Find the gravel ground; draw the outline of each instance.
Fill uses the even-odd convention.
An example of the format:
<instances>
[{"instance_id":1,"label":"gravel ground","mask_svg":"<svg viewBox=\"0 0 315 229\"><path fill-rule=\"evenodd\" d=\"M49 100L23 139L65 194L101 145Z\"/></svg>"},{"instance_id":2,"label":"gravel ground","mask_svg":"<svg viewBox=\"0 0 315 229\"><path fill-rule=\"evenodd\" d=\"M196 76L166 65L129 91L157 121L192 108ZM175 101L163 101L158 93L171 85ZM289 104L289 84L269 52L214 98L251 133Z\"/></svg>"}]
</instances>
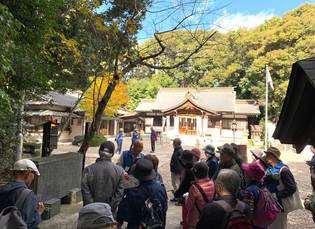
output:
<instances>
[{"instance_id":1,"label":"gravel ground","mask_svg":"<svg viewBox=\"0 0 315 229\"><path fill-rule=\"evenodd\" d=\"M310 178L308 167L304 162L310 158L303 154L299 155L292 153L283 153L282 159L288 164L292 171L298 184L301 199L303 200L310 191L311 191ZM171 189L172 189L171 185L169 167L169 163L172 152L172 147L170 143L165 140L163 144L159 143L156 146L156 151L155 155L160 159L159 171L162 175L168 192L169 197L172 198ZM304 210L299 210L288 214L288 220L289 218L288 227L290 229L308 229L315 228L315 225L312 221L311 215L308 211ZM169 209L167 215L167 229L177 229L181 228L179 224L181 217L181 208L172 204L174 203L169 203ZM88 151L86 165L90 164L94 162L98 155L98 147L91 147ZM67 144L63 144L58 147L57 153L62 153L72 151L77 151L78 147ZM149 154L150 148L150 144L146 135L144 138L144 152ZM130 138L124 140L123 149L128 149L130 144ZM116 161L120 157L116 154L113 160Z\"/></svg>"}]
</instances>

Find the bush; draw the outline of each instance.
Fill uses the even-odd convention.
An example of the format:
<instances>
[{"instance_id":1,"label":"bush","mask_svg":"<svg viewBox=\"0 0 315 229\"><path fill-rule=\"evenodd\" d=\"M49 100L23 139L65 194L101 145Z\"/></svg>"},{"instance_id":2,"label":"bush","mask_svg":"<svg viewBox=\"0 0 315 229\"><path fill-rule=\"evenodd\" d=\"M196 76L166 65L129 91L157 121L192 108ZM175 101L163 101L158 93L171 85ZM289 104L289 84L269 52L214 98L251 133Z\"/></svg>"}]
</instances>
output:
<instances>
[{"instance_id":1,"label":"bush","mask_svg":"<svg viewBox=\"0 0 315 229\"><path fill-rule=\"evenodd\" d=\"M107 140L103 135L95 135L90 142L90 146L92 147L96 147L99 146ZM75 136L73 141L72 144L75 145L81 145L84 139L84 135L80 136Z\"/></svg>"}]
</instances>

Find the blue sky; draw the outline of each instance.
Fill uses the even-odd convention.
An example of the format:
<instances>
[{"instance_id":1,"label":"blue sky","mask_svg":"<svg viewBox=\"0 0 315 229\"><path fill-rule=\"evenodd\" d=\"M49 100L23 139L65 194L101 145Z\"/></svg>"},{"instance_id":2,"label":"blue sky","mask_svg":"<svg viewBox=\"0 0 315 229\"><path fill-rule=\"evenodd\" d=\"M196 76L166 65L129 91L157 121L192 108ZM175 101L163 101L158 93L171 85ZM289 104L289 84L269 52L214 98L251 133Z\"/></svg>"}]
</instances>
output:
<instances>
[{"instance_id":1,"label":"blue sky","mask_svg":"<svg viewBox=\"0 0 315 229\"><path fill-rule=\"evenodd\" d=\"M152 12L147 14L144 24L143 30L139 33L138 38L140 42L152 37L154 30L166 30L171 28L175 25L185 16L189 15L189 14L193 8L197 14L189 18L183 25L183 29L195 28L198 24L198 28L203 29L207 29L214 28L222 32L227 32L242 27L252 28L262 23L266 20L274 16L281 16L288 11L293 9L305 3L315 3L315 0L311 0L307 1L303 0L197 0L199 4L196 5L188 4L194 0L156 0L151 10ZM159 12L155 12L170 7L175 7L170 10ZM178 3L184 3L184 6L179 6ZM153 24L157 22L157 26Z\"/></svg>"}]
</instances>

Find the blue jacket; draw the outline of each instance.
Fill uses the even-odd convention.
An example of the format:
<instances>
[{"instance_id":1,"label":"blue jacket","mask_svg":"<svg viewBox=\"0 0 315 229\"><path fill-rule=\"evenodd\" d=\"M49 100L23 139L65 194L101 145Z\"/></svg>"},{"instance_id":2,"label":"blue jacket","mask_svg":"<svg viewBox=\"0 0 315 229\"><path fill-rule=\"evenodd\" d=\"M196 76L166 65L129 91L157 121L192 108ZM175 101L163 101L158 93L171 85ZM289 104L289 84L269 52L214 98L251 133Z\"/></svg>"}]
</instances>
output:
<instances>
[{"instance_id":1,"label":"blue jacket","mask_svg":"<svg viewBox=\"0 0 315 229\"><path fill-rule=\"evenodd\" d=\"M131 140L132 142L133 143L140 138L139 134L137 132L133 131Z\"/></svg>"},{"instance_id":2,"label":"blue jacket","mask_svg":"<svg viewBox=\"0 0 315 229\"><path fill-rule=\"evenodd\" d=\"M130 175L130 170L133 164L134 165L138 159L142 159L144 158L144 154L142 153L141 152L137 158L134 158L134 157L131 150L126 150L128 151L123 151L123 153L121 157L122 157L122 164L120 164L124 170L128 172Z\"/></svg>"},{"instance_id":3,"label":"blue jacket","mask_svg":"<svg viewBox=\"0 0 315 229\"><path fill-rule=\"evenodd\" d=\"M166 191L164 186L154 180L148 181L142 181L138 187L132 188L126 190L126 195L119 207L117 215L117 221L125 221L129 223L127 229L138 229L140 225L142 218L141 214L141 210L144 206L145 200L149 198L149 194L152 194L152 198L157 199L161 204L163 212L163 219L165 223L166 217L166 212L168 207L167 200L167 196Z\"/></svg>"},{"instance_id":4,"label":"blue jacket","mask_svg":"<svg viewBox=\"0 0 315 229\"><path fill-rule=\"evenodd\" d=\"M206 162L209 168L209 173L208 171L209 177L211 180L217 172L219 165L218 160L215 158L211 158L212 159L208 159Z\"/></svg>"},{"instance_id":5,"label":"blue jacket","mask_svg":"<svg viewBox=\"0 0 315 229\"><path fill-rule=\"evenodd\" d=\"M24 220L28 227L28 229L37 229L40 222L40 216L37 210L38 200L34 192L31 192L26 198L22 208L20 211L22 215L23 220ZM27 187L23 182L13 181L0 188L0 212L6 207L15 205L16 202L19 195L22 191L23 190L27 188Z\"/></svg>"},{"instance_id":6,"label":"blue jacket","mask_svg":"<svg viewBox=\"0 0 315 229\"><path fill-rule=\"evenodd\" d=\"M264 179L264 185L271 193L275 193L277 197L279 202L282 203L280 199L286 198L294 194L297 189L296 183L294 178L293 175L286 165L285 165L282 162L278 162L275 167L269 166L266 171L266 175ZM279 182L280 178L284 186L284 190L278 190L277 187L279 184ZM284 166L288 168L286 168L282 170L281 169Z\"/></svg>"},{"instance_id":7,"label":"blue jacket","mask_svg":"<svg viewBox=\"0 0 315 229\"><path fill-rule=\"evenodd\" d=\"M116 141L118 145L122 145L123 141L123 133L121 132L119 132L116 138Z\"/></svg>"}]
</instances>

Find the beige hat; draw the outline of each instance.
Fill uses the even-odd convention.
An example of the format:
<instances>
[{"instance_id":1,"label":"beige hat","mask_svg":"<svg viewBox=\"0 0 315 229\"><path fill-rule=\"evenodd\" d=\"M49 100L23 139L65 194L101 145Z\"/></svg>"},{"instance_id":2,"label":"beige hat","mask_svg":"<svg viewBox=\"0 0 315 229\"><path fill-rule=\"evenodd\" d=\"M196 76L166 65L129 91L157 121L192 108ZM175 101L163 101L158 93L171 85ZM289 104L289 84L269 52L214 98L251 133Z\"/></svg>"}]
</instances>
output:
<instances>
[{"instance_id":1,"label":"beige hat","mask_svg":"<svg viewBox=\"0 0 315 229\"><path fill-rule=\"evenodd\" d=\"M35 174L39 176L40 174L38 169L34 162L28 159L23 159L19 160L14 163L14 167L13 170L15 171L19 171L30 170L34 172L35 172Z\"/></svg>"},{"instance_id":2,"label":"beige hat","mask_svg":"<svg viewBox=\"0 0 315 229\"><path fill-rule=\"evenodd\" d=\"M265 154L270 154L272 155L279 160L282 160L280 159L281 153L278 148L271 146L273 147L269 147L265 152L264 150Z\"/></svg>"}]
</instances>

